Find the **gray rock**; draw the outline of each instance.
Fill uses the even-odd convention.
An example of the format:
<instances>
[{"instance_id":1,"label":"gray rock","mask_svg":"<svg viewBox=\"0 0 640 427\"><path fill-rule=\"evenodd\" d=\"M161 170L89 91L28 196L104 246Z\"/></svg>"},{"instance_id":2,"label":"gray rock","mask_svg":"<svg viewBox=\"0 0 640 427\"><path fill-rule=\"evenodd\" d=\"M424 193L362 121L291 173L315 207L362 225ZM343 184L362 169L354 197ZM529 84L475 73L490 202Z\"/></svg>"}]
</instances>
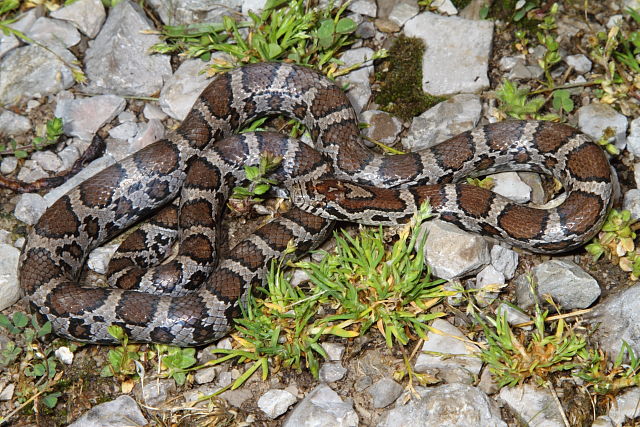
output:
<instances>
[{"instance_id":1,"label":"gray rock","mask_svg":"<svg viewBox=\"0 0 640 427\"><path fill-rule=\"evenodd\" d=\"M37 162L29 159L25 161L17 176L18 180L29 183L33 182L41 178L47 177L48 175L40 166Z\"/></svg>"},{"instance_id":2,"label":"gray rock","mask_svg":"<svg viewBox=\"0 0 640 427\"><path fill-rule=\"evenodd\" d=\"M517 252L495 244L491 249L491 264L504 275L506 279L512 279L518 266L518 261L519 257Z\"/></svg>"},{"instance_id":3,"label":"gray rock","mask_svg":"<svg viewBox=\"0 0 640 427\"><path fill-rule=\"evenodd\" d=\"M15 136L24 134L30 131L32 127L31 122L28 118L14 113L8 110L1 110L0 117L0 136Z\"/></svg>"},{"instance_id":4,"label":"gray rock","mask_svg":"<svg viewBox=\"0 0 640 427\"><path fill-rule=\"evenodd\" d=\"M160 406L174 395L176 390L176 382L172 379L155 379L148 381L142 386L138 385L134 390L136 397L147 406L154 407L158 407Z\"/></svg>"},{"instance_id":5,"label":"gray rock","mask_svg":"<svg viewBox=\"0 0 640 427\"><path fill-rule=\"evenodd\" d=\"M348 84L347 95L357 114L361 112L371 96L371 90L369 78L373 71L373 65L370 60L375 52L372 49L365 47L347 50L340 58L345 64L345 66L351 66L359 63L368 61L368 65L356 69L345 76L336 79L340 85Z\"/></svg>"},{"instance_id":6,"label":"gray rock","mask_svg":"<svg viewBox=\"0 0 640 427\"><path fill-rule=\"evenodd\" d=\"M423 89L427 92L434 95L446 95L463 92L477 92L489 87L487 72L493 32L493 23L489 21L472 21L457 17L445 17L428 12L423 12L405 23L405 35L412 37L418 37L424 40L427 47L425 53L423 61Z\"/></svg>"},{"instance_id":7,"label":"gray rock","mask_svg":"<svg viewBox=\"0 0 640 427\"><path fill-rule=\"evenodd\" d=\"M376 34L376 29L374 23L370 21L365 20L359 24L355 32L356 36L362 39L368 39L373 38Z\"/></svg>"},{"instance_id":8,"label":"gray rock","mask_svg":"<svg viewBox=\"0 0 640 427\"><path fill-rule=\"evenodd\" d=\"M500 411L495 404L487 395L477 388L462 384L447 384L425 390L422 398L418 400L409 400L407 404L394 408L382 416L381 420L376 426L381 427L401 427L409 425L413 427L438 427L442 426L455 427L481 426L485 427L506 427L507 425L500 417Z\"/></svg>"},{"instance_id":9,"label":"gray rock","mask_svg":"<svg viewBox=\"0 0 640 427\"><path fill-rule=\"evenodd\" d=\"M640 417L640 408L638 404L640 401L640 388L636 387L633 387L619 394L616 398L616 402L612 405L608 415L612 422L617 426L623 425L626 421L635 419Z\"/></svg>"},{"instance_id":10,"label":"gray rock","mask_svg":"<svg viewBox=\"0 0 640 427\"><path fill-rule=\"evenodd\" d=\"M184 120L199 95L212 79L201 72L207 68L207 63L197 59L191 59L183 62L173 75L167 81L160 94L160 99L159 103L162 110L170 116L178 120Z\"/></svg>"},{"instance_id":11,"label":"gray rock","mask_svg":"<svg viewBox=\"0 0 640 427\"><path fill-rule=\"evenodd\" d=\"M327 352L328 360L333 361L337 361L341 360L345 350L345 346L342 344L331 342L322 342L321 347Z\"/></svg>"},{"instance_id":12,"label":"gray rock","mask_svg":"<svg viewBox=\"0 0 640 427\"><path fill-rule=\"evenodd\" d=\"M8 157L3 157L1 162L0 163L0 173L5 174L9 174L13 172L16 168L18 164L18 160L16 157L12 156L6 156Z\"/></svg>"},{"instance_id":13,"label":"gray rock","mask_svg":"<svg viewBox=\"0 0 640 427\"><path fill-rule=\"evenodd\" d=\"M61 361L62 363L67 365L71 365L73 362L74 355L69 348L65 346L62 346L57 349L56 349L54 353L57 359Z\"/></svg>"},{"instance_id":14,"label":"gray rock","mask_svg":"<svg viewBox=\"0 0 640 427\"><path fill-rule=\"evenodd\" d=\"M114 95L101 95L93 97L80 99L65 99L58 102L55 112L56 117L60 117L63 121L63 128L66 135L75 136L88 141L92 139L96 132L106 123L110 121L122 111L126 105L126 101L121 97Z\"/></svg>"},{"instance_id":15,"label":"gray rock","mask_svg":"<svg viewBox=\"0 0 640 427\"><path fill-rule=\"evenodd\" d=\"M622 149L626 143L627 118L608 105L595 102L578 109L577 113L578 117L578 125L581 131L592 137L595 141L601 138L606 128L612 128L615 136L616 146Z\"/></svg>"},{"instance_id":16,"label":"gray rock","mask_svg":"<svg viewBox=\"0 0 640 427\"><path fill-rule=\"evenodd\" d=\"M222 393L219 396L223 398L231 405L238 408L242 406L245 402L253 398L253 394L250 390L244 389L237 389L235 390L229 390Z\"/></svg>"},{"instance_id":17,"label":"gray rock","mask_svg":"<svg viewBox=\"0 0 640 427\"><path fill-rule=\"evenodd\" d=\"M499 59L499 68L503 71L511 71L516 65L525 63L525 56L505 56Z\"/></svg>"},{"instance_id":18,"label":"gray rock","mask_svg":"<svg viewBox=\"0 0 640 427\"><path fill-rule=\"evenodd\" d=\"M274 419L285 413L291 405L293 405L297 400L296 396L286 390L270 389L258 399L257 405L269 418Z\"/></svg>"},{"instance_id":19,"label":"gray rock","mask_svg":"<svg viewBox=\"0 0 640 427\"><path fill-rule=\"evenodd\" d=\"M138 133L129 146L129 153L135 152L160 139L164 138L165 132L164 126L158 119L150 119Z\"/></svg>"},{"instance_id":20,"label":"gray rock","mask_svg":"<svg viewBox=\"0 0 640 427\"><path fill-rule=\"evenodd\" d=\"M403 387L395 381L389 378L382 378L367 389L368 394L372 397L372 406L375 408L383 408L393 403L403 392Z\"/></svg>"},{"instance_id":21,"label":"gray rock","mask_svg":"<svg viewBox=\"0 0 640 427\"><path fill-rule=\"evenodd\" d=\"M555 302L565 309L576 309L589 307L599 296L601 291L597 281L576 264L570 261L556 259L544 262L532 269L538 299L547 294L551 296ZM524 274L516 280L516 292L519 306L525 308L532 306L535 303L530 291L529 282Z\"/></svg>"},{"instance_id":22,"label":"gray rock","mask_svg":"<svg viewBox=\"0 0 640 427\"><path fill-rule=\"evenodd\" d=\"M593 336L601 349L614 359L620 351L624 340L634 349L637 355L640 351L640 308L637 302L640 297L640 283L635 285L610 296L596 306L593 311L587 315L587 320L592 324L599 325Z\"/></svg>"},{"instance_id":23,"label":"gray rock","mask_svg":"<svg viewBox=\"0 0 640 427\"><path fill-rule=\"evenodd\" d=\"M609 17L608 21L607 19L606 27L610 29L615 26L616 26L620 27L621 25L624 21L624 16L620 14L616 14Z\"/></svg>"},{"instance_id":24,"label":"gray rock","mask_svg":"<svg viewBox=\"0 0 640 427\"><path fill-rule=\"evenodd\" d=\"M13 246L19 249L22 249L24 246L26 240L24 237L20 237L16 239Z\"/></svg>"},{"instance_id":25,"label":"gray rock","mask_svg":"<svg viewBox=\"0 0 640 427\"><path fill-rule=\"evenodd\" d=\"M506 387L502 388L499 394L500 399L510 408L525 425L532 427L564 427L565 425L557 404L553 396L548 390L527 384L523 384L515 387Z\"/></svg>"},{"instance_id":26,"label":"gray rock","mask_svg":"<svg viewBox=\"0 0 640 427\"><path fill-rule=\"evenodd\" d=\"M130 122L125 122L109 130L109 135L114 138L124 140L128 140L133 139L137 135L139 131L139 127L137 123L128 121Z\"/></svg>"},{"instance_id":27,"label":"gray rock","mask_svg":"<svg viewBox=\"0 0 640 427\"><path fill-rule=\"evenodd\" d=\"M35 224L47 207L45 200L42 196L34 193L27 193L20 195L14 211L14 214L17 219L27 224L31 225Z\"/></svg>"},{"instance_id":28,"label":"gray rock","mask_svg":"<svg viewBox=\"0 0 640 427\"><path fill-rule=\"evenodd\" d=\"M586 73L590 71L592 66L592 62L583 54L578 54L574 55L570 55L564 58L565 62L570 66L574 68L574 69L578 74L582 74Z\"/></svg>"},{"instance_id":29,"label":"gray rock","mask_svg":"<svg viewBox=\"0 0 640 427\"><path fill-rule=\"evenodd\" d=\"M3 387L1 392L0 393L0 401L9 401L12 399L15 389L15 384L11 383Z\"/></svg>"},{"instance_id":30,"label":"gray rock","mask_svg":"<svg viewBox=\"0 0 640 427\"><path fill-rule=\"evenodd\" d=\"M431 266L434 274L438 277L449 280L471 274L490 262L490 254L487 242L481 236L465 232L453 225L439 220L433 220L425 224L428 231L424 249L426 262Z\"/></svg>"},{"instance_id":31,"label":"gray rock","mask_svg":"<svg viewBox=\"0 0 640 427\"><path fill-rule=\"evenodd\" d=\"M16 21L7 25L10 28L26 33L38 18L43 15L44 7L36 7L16 17ZM0 31L0 58L2 58L6 53L20 45L20 41L12 34L4 34L4 32Z\"/></svg>"},{"instance_id":32,"label":"gray rock","mask_svg":"<svg viewBox=\"0 0 640 427\"><path fill-rule=\"evenodd\" d=\"M597 417L592 424L591 427L616 427L616 424L614 424L610 417L605 415L604 415Z\"/></svg>"},{"instance_id":33,"label":"gray rock","mask_svg":"<svg viewBox=\"0 0 640 427\"><path fill-rule=\"evenodd\" d=\"M20 297L20 287L18 283L17 275L20 252L21 251L9 244L0 243L0 311L14 304Z\"/></svg>"},{"instance_id":34,"label":"gray rock","mask_svg":"<svg viewBox=\"0 0 640 427\"><path fill-rule=\"evenodd\" d=\"M244 0L243 4L242 5L242 14L246 16L248 16L248 12L251 11L258 14L262 11L267 0Z\"/></svg>"},{"instance_id":35,"label":"gray rock","mask_svg":"<svg viewBox=\"0 0 640 427\"><path fill-rule=\"evenodd\" d=\"M416 151L436 145L441 142L458 134L471 129L477 125L482 112L482 106L479 96L471 94L460 94L452 97L446 101L440 103L413 119L411 127L407 137L402 140L403 147L409 151Z\"/></svg>"},{"instance_id":36,"label":"gray rock","mask_svg":"<svg viewBox=\"0 0 640 427\"><path fill-rule=\"evenodd\" d=\"M194 377L196 384L207 384L213 381L216 375L216 371L215 367L209 367L200 369L195 373Z\"/></svg>"},{"instance_id":37,"label":"gray rock","mask_svg":"<svg viewBox=\"0 0 640 427\"><path fill-rule=\"evenodd\" d=\"M627 138L627 147L630 152L636 157L640 157L640 116L631 121L629 125L629 134Z\"/></svg>"},{"instance_id":38,"label":"gray rock","mask_svg":"<svg viewBox=\"0 0 640 427\"><path fill-rule=\"evenodd\" d=\"M628 210L631 212L633 218L640 218L640 189L630 189L624 194L623 203L623 209Z\"/></svg>"},{"instance_id":39,"label":"gray rock","mask_svg":"<svg viewBox=\"0 0 640 427\"><path fill-rule=\"evenodd\" d=\"M359 14L376 18L377 14L377 6L375 0L353 0L346 9Z\"/></svg>"},{"instance_id":40,"label":"gray rock","mask_svg":"<svg viewBox=\"0 0 640 427\"><path fill-rule=\"evenodd\" d=\"M178 0L174 1L158 0L150 0L148 3L154 8L165 25L177 25L190 24L200 22L222 22L223 16L228 15L233 15L237 10L239 12L244 0L223 0L213 2L209 0Z\"/></svg>"},{"instance_id":41,"label":"gray rock","mask_svg":"<svg viewBox=\"0 0 640 427\"><path fill-rule=\"evenodd\" d=\"M403 1L396 2L391 11L388 18L400 26L404 25L406 21L414 17L419 13L419 9L418 5L416 1L408 0L401 0Z\"/></svg>"},{"instance_id":42,"label":"gray rock","mask_svg":"<svg viewBox=\"0 0 640 427\"><path fill-rule=\"evenodd\" d=\"M155 119L160 120L164 120L167 116L159 107L153 104L146 103L144 108L143 111L144 117L148 120Z\"/></svg>"},{"instance_id":43,"label":"gray rock","mask_svg":"<svg viewBox=\"0 0 640 427\"><path fill-rule=\"evenodd\" d=\"M142 10L137 4L126 0L111 8L108 18L95 40L86 51L85 62L86 75L89 81L86 91L98 93L112 93L120 95L149 96L157 92L162 88L164 80L172 74L168 56L156 54L152 55L148 52L152 45L160 42L160 38L154 34L143 33L154 29Z\"/></svg>"},{"instance_id":44,"label":"gray rock","mask_svg":"<svg viewBox=\"0 0 640 427\"><path fill-rule=\"evenodd\" d=\"M457 15L458 11L457 9L451 1L452 0L434 0L430 5L431 7L435 7L437 11L443 14L450 15Z\"/></svg>"},{"instance_id":45,"label":"gray rock","mask_svg":"<svg viewBox=\"0 0 640 427\"><path fill-rule=\"evenodd\" d=\"M43 17L39 17L26 34L31 38L55 51L56 51L74 46L80 42L80 34L74 26L67 22Z\"/></svg>"},{"instance_id":46,"label":"gray rock","mask_svg":"<svg viewBox=\"0 0 640 427\"><path fill-rule=\"evenodd\" d=\"M362 112L360 117L363 121L369 124L369 127L365 128L364 132L367 137L387 145L393 144L403 128L401 121L388 113L377 110L369 110Z\"/></svg>"},{"instance_id":47,"label":"gray rock","mask_svg":"<svg viewBox=\"0 0 640 427\"><path fill-rule=\"evenodd\" d=\"M351 403L343 402L339 395L329 387L327 385L321 384L308 393L305 397L289 414L283 423L283 427L294 427L333 426L340 427L357 426L359 421L357 413L354 410Z\"/></svg>"},{"instance_id":48,"label":"gray rock","mask_svg":"<svg viewBox=\"0 0 640 427\"><path fill-rule=\"evenodd\" d=\"M76 59L68 50L58 50L55 54L35 45L31 45L14 49L7 53L0 64L0 105L15 104L27 99L54 94L73 85L74 81L72 70L66 65L73 63Z\"/></svg>"},{"instance_id":49,"label":"gray rock","mask_svg":"<svg viewBox=\"0 0 640 427\"><path fill-rule=\"evenodd\" d=\"M516 63L507 76L508 79L513 80L527 80L539 78L543 75L544 71L542 68L537 65L527 65L523 62Z\"/></svg>"},{"instance_id":50,"label":"gray rock","mask_svg":"<svg viewBox=\"0 0 640 427\"><path fill-rule=\"evenodd\" d=\"M42 169L46 171L55 172L59 170L62 166L62 162L60 158L56 154L51 151L36 151L31 155L31 159L38 163Z\"/></svg>"},{"instance_id":51,"label":"gray rock","mask_svg":"<svg viewBox=\"0 0 640 427\"><path fill-rule=\"evenodd\" d=\"M511 306L511 305L505 303L501 303L496 309L496 314L500 314L506 317L507 322L512 325L516 325L518 324L525 323L531 320L529 316L520 310ZM529 326L522 329L528 330L532 328Z\"/></svg>"},{"instance_id":52,"label":"gray rock","mask_svg":"<svg viewBox=\"0 0 640 427\"><path fill-rule=\"evenodd\" d=\"M130 426L143 426L148 423L134 399L127 395L123 395L114 400L98 405L86 412L77 420L68 427L94 427L98 426L102 427L115 426L113 427Z\"/></svg>"},{"instance_id":53,"label":"gray rock","mask_svg":"<svg viewBox=\"0 0 640 427\"><path fill-rule=\"evenodd\" d=\"M415 371L420 372L426 372L437 370L440 377L449 383L471 383L480 372L482 363L476 353L480 351L477 346L469 342L460 330L443 319L437 319L432 323L432 328L441 331L442 335L430 331L418 357L415 363Z\"/></svg>"},{"instance_id":54,"label":"gray rock","mask_svg":"<svg viewBox=\"0 0 640 427\"><path fill-rule=\"evenodd\" d=\"M319 371L319 378L321 382L335 382L341 380L346 375L347 369L342 366L340 362L324 362Z\"/></svg>"},{"instance_id":55,"label":"gray rock","mask_svg":"<svg viewBox=\"0 0 640 427\"><path fill-rule=\"evenodd\" d=\"M106 274L108 267L109 262L119 245L117 244L112 244L99 247L91 251L88 256L87 263L87 267L92 270L100 274Z\"/></svg>"},{"instance_id":56,"label":"gray rock","mask_svg":"<svg viewBox=\"0 0 640 427\"><path fill-rule=\"evenodd\" d=\"M10 244L12 240L11 237L11 232L7 230L0 229L0 243L5 244Z\"/></svg>"},{"instance_id":57,"label":"gray rock","mask_svg":"<svg viewBox=\"0 0 640 427\"><path fill-rule=\"evenodd\" d=\"M105 9L101 0L78 0L57 10L49 15L54 18L68 21L79 30L90 38L94 38L98 33L106 17Z\"/></svg>"},{"instance_id":58,"label":"gray rock","mask_svg":"<svg viewBox=\"0 0 640 427\"><path fill-rule=\"evenodd\" d=\"M503 173L495 174L491 176L493 178L495 186L491 190L501 195L518 203L526 203L530 201L532 189L520 179L519 175L515 172L505 172Z\"/></svg>"},{"instance_id":59,"label":"gray rock","mask_svg":"<svg viewBox=\"0 0 640 427\"><path fill-rule=\"evenodd\" d=\"M505 284L505 278L504 274L496 269L493 265L489 264L482 269L477 275L474 288L481 290L473 295L478 303L484 306L491 304L499 295L499 291Z\"/></svg>"}]
</instances>

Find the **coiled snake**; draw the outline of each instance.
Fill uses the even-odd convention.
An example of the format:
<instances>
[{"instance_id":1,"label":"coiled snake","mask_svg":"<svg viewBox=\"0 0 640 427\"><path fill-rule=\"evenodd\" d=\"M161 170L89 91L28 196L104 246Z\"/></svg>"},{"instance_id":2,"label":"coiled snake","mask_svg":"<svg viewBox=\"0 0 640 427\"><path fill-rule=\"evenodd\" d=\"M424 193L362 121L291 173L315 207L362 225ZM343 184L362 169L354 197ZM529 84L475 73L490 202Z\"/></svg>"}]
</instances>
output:
<instances>
[{"instance_id":1,"label":"coiled snake","mask_svg":"<svg viewBox=\"0 0 640 427\"><path fill-rule=\"evenodd\" d=\"M509 121L493 124L460 134L433 148L404 155L380 156L361 144L355 113L340 88L312 71L295 65L270 63L244 66L217 77L202 93L184 121L168 139L160 140L108 168L78 186L48 208L30 232L21 259L20 282L33 308L50 320L56 333L77 340L98 343L114 343L106 328L112 324L121 325L133 341L168 343L176 345L201 345L222 337L229 330L243 294L261 281L270 260L281 256L290 240L298 247L293 257L306 252L324 238L335 219L371 224L395 224L408 220L422 201L428 198L439 217L470 231L486 234L531 251L550 253L566 251L580 246L597 232L609 207L612 189L610 167L602 150L581 133L566 125L533 121ZM242 166L257 164L265 154L284 158L273 175L289 189L294 207L280 217L276 217L239 244L215 266L217 225L231 186L243 178ZM180 248L175 260L152 270L147 267L155 256L117 256L112 266L117 288L90 287L78 283L83 264L91 250L161 208L154 221L169 228L181 223ZM566 200L556 208L544 210L518 205L490 191L459 182L463 177L505 170L531 170L555 176L565 185ZM230 136L239 127L258 116L282 114L299 119L310 131L316 149L273 133ZM144 249L147 239L160 248L169 244L144 229L123 242L123 250ZM181 205L177 211L169 204L181 192Z\"/></svg>"}]
</instances>

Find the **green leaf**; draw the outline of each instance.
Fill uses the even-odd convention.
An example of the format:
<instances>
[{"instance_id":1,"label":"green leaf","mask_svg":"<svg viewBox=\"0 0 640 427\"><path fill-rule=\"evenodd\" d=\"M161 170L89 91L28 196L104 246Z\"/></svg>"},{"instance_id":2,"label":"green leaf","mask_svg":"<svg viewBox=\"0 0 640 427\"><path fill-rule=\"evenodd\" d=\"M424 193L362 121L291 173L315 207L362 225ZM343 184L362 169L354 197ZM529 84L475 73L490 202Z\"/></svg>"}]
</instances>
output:
<instances>
[{"instance_id":1,"label":"green leaf","mask_svg":"<svg viewBox=\"0 0 640 427\"><path fill-rule=\"evenodd\" d=\"M357 27L356 23L351 19L349 18L341 18L337 23L335 27L335 32L339 34L346 34L351 33L355 31Z\"/></svg>"},{"instance_id":2,"label":"green leaf","mask_svg":"<svg viewBox=\"0 0 640 427\"><path fill-rule=\"evenodd\" d=\"M13 322L16 327L23 328L28 324L29 320L28 316L22 312L15 312L13 315Z\"/></svg>"},{"instance_id":3,"label":"green leaf","mask_svg":"<svg viewBox=\"0 0 640 427\"><path fill-rule=\"evenodd\" d=\"M186 380L186 374L182 372L177 372L172 375L172 376L177 385L180 386L184 384Z\"/></svg>"},{"instance_id":4,"label":"green leaf","mask_svg":"<svg viewBox=\"0 0 640 427\"><path fill-rule=\"evenodd\" d=\"M574 103L571 99L569 91L565 89L560 89L553 92L553 97L552 104L555 109L564 111L568 112L572 111L574 107Z\"/></svg>"},{"instance_id":5,"label":"green leaf","mask_svg":"<svg viewBox=\"0 0 640 427\"><path fill-rule=\"evenodd\" d=\"M111 377L114 375L114 372L111 366L109 365L104 365L100 373L100 376L104 378Z\"/></svg>"},{"instance_id":6,"label":"green leaf","mask_svg":"<svg viewBox=\"0 0 640 427\"><path fill-rule=\"evenodd\" d=\"M255 195L262 195L269 191L269 189L272 187L268 184L260 184L256 186L253 191Z\"/></svg>"},{"instance_id":7,"label":"green leaf","mask_svg":"<svg viewBox=\"0 0 640 427\"><path fill-rule=\"evenodd\" d=\"M317 33L320 45L324 48L330 47L333 41L333 37L335 28L334 20L326 19L321 21L320 25L317 31Z\"/></svg>"},{"instance_id":8,"label":"green leaf","mask_svg":"<svg viewBox=\"0 0 640 427\"><path fill-rule=\"evenodd\" d=\"M47 406L48 408L53 409L57 404L58 398L61 396L61 392L54 392L45 396L42 400L43 404Z\"/></svg>"},{"instance_id":9,"label":"green leaf","mask_svg":"<svg viewBox=\"0 0 640 427\"><path fill-rule=\"evenodd\" d=\"M28 156L28 152L24 150L15 150L13 154L18 159L22 159L27 157Z\"/></svg>"},{"instance_id":10,"label":"green leaf","mask_svg":"<svg viewBox=\"0 0 640 427\"><path fill-rule=\"evenodd\" d=\"M246 177L248 180L253 181L260 176L260 172L258 167L252 166L245 166L244 168Z\"/></svg>"},{"instance_id":11,"label":"green leaf","mask_svg":"<svg viewBox=\"0 0 640 427\"><path fill-rule=\"evenodd\" d=\"M108 327L108 333L112 336L117 340L119 341L123 341L125 337L125 333L122 327L116 325L112 325Z\"/></svg>"}]
</instances>

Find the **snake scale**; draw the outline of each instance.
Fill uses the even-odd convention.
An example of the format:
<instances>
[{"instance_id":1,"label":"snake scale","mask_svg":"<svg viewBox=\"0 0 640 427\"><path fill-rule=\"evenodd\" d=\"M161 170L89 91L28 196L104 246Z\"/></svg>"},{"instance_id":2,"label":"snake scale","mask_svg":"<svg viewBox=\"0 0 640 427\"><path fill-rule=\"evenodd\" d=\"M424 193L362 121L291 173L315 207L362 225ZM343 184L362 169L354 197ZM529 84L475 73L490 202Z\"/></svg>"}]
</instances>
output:
<instances>
[{"instance_id":1,"label":"snake scale","mask_svg":"<svg viewBox=\"0 0 640 427\"><path fill-rule=\"evenodd\" d=\"M612 174L604 152L584 135L566 125L535 121L507 121L476 128L423 151L386 157L369 151L361 142L356 116L342 90L312 70L279 62L244 66L219 76L204 90L181 125L170 137L156 142L95 175L59 199L45 211L28 236L21 258L20 281L33 309L52 322L55 333L76 340L97 343L114 343L106 328L113 324L122 326L132 341L165 343L186 346L206 344L227 334L246 292L261 282L271 258L281 257L290 241L296 245L296 257L312 248L326 236L335 219L370 224L395 224L407 221L422 201L429 199L439 217L472 232L482 233L535 252L556 253L579 247L599 230L611 201ZM217 228L230 189L244 178L243 165L257 165L261 156L269 154L283 159L273 176L288 189L293 207L257 230L216 262ZM153 213L156 225L172 229L180 223L179 250L173 261L151 269L157 254L171 244L150 232L134 232L122 245L122 250L149 250L148 257L119 256L111 263L117 287L93 287L78 283L88 252ZM459 182L464 178L506 170L530 170L557 177L565 187L566 199L557 208L541 209L518 205L492 192ZM259 116L282 114L300 120L310 131L316 149L275 133L232 134L240 127ZM180 206L171 203L180 194ZM152 240L157 248L144 248Z\"/></svg>"}]
</instances>

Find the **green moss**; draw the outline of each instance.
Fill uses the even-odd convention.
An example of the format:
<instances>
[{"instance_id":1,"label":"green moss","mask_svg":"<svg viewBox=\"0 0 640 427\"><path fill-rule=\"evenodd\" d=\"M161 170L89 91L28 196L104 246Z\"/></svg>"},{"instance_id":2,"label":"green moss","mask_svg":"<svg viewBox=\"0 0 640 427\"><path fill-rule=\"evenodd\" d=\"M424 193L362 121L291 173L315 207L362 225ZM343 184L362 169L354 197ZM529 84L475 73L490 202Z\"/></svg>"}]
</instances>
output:
<instances>
[{"instance_id":1,"label":"green moss","mask_svg":"<svg viewBox=\"0 0 640 427\"><path fill-rule=\"evenodd\" d=\"M380 90L374 101L379 104L383 110L393 114L405 120L411 119L445 99L427 94L422 89L422 60L425 47L423 42L419 39L400 36L394 43L389 51L389 55L384 65L385 70L377 75L377 79L380 83Z\"/></svg>"},{"instance_id":2,"label":"green moss","mask_svg":"<svg viewBox=\"0 0 640 427\"><path fill-rule=\"evenodd\" d=\"M453 5L459 10L459 11L465 8L471 1L472 0L452 0Z\"/></svg>"}]
</instances>

